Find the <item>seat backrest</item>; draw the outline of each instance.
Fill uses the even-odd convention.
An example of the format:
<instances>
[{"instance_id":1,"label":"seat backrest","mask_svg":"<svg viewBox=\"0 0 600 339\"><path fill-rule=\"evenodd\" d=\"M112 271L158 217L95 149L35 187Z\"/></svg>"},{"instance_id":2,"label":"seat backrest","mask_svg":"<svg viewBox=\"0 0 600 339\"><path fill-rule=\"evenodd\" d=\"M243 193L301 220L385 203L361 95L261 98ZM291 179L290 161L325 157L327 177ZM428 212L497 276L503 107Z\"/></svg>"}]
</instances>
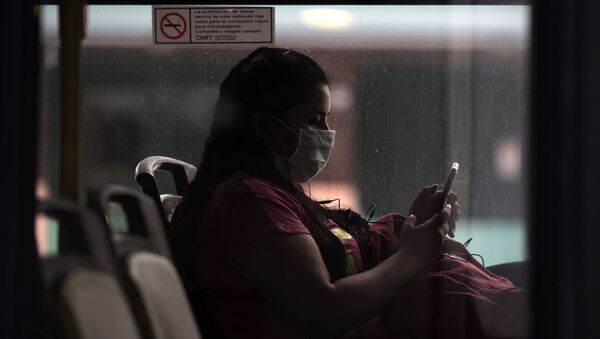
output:
<instances>
[{"instance_id":1,"label":"seat backrest","mask_svg":"<svg viewBox=\"0 0 600 339\"><path fill-rule=\"evenodd\" d=\"M115 278L109 238L102 224L92 212L68 202L55 200L46 200L38 203L37 213L58 221L59 226L60 246L57 254L40 258L44 284L53 306L63 321L64 334L67 338L92 339L116 338L121 339L137 339L141 337L123 290Z\"/></svg>"},{"instance_id":2,"label":"seat backrest","mask_svg":"<svg viewBox=\"0 0 600 339\"><path fill-rule=\"evenodd\" d=\"M144 192L153 198L161 209L164 219L167 223L171 221L175 210L196 174L197 170L196 167L183 161L163 156L150 156L139 162L135 171L136 180ZM204 337L214 339L219 338L212 321L202 300L201 291L196 291L197 295L194 296L194 311L197 322L201 327L202 331ZM176 194L170 194L160 191L155 176L155 171L164 171L172 173L176 188Z\"/></svg>"},{"instance_id":3,"label":"seat backrest","mask_svg":"<svg viewBox=\"0 0 600 339\"><path fill-rule=\"evenodd\" d=\"M187 190L188 187L194 178L196 173L196 167L188 163L172 158L164 156L150 156L140 161L136 167L135 172L135 177L143 192L151 196L158 206L166 206L160 203L162 195L158 186L156 178L156 172L161 171L170 173L173 177L177 196L183 196ZM165 210L165 215L169 215L176 205L169 210Z\"/></svg>"},{"instance_id":4,"label":"seat backrest","mask_svg":"<svg viewBox=\"0 0 600 339\"><path fill-rule=\"evenodd\" d=\"M161 204L167 221L170 222L172 219L175 209L181 201L182 197L177 195L167 194L161 194L160 197Z\"/></svg>"},{"instance_id":5,"label":"seat backrest","mask_svg":"<svg viewBox=\"0 0 600 339\"><path fill-rule=\"evenodd\" d=\"M143 193L120 186L110 185L89 192L88 201L91 207L103 216L108 216L111 203L119 204L127 217L129 229L125 232L113 232L112 236L116 254L121 267L122 276L132 305L145 338L161 339L180 338L194 339L201 338L181 280L172 262L170 253L164 233L164 223L153 200Z\"/></svg>"}]
</instances>

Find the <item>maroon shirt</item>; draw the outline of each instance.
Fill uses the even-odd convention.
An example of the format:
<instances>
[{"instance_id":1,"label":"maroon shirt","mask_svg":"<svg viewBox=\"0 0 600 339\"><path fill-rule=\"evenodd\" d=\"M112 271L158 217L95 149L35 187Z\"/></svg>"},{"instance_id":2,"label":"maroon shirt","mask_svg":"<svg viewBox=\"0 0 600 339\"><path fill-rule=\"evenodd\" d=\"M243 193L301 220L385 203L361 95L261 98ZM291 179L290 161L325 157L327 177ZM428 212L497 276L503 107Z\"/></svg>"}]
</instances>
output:
<instances>
[{"instance_id":1,"label":"maroon shirt","mask_svg":"<svg viewBox=\"0 0 600 339\"><path fill-rule=\"evenodd\" d=\"M307 227L307 217L301 205L295 198L278 186L266 180L251 177L239 172L230 176L215 189L209 202L199 214L195 261L197 265L197 279L204 294L207 308L211 315L219 335L225 338L297 338L301 337L280 315L240 274L233 266L233 262L251 242L262 236L275 233L284 234L309 234ZM352 256L348 261L355 266L355 273L363 270L362 260L355 239L341 237L347 249ZM337 228L336 224L329 222L329 227L333 229Z\"/></svg>"},{"instance_id":2,"label":"maroon shirt","mask_svg":"<svg viewBox=\"0 0 600 339\"><path fill-rule=\"evenodd\" d=\"M299 202L287 192L269 181L246 176L242 173L235 173L216 187L208 204L200 211L196 239L197 281L205 296L206 305L219 335L224 338L299 338L303 337L235 270L233 262L251 242L266 234L309 234L306 216ZM467 260L443 256L426 272L422 273L406 284L380 315L362 324L362 335L368 338L404 338L409 337L453 339L464 338L466 332L478 339L493 337L497 334L509 338L522 338L523 313L527 311L526 302L509 280L491 273L471 258ZM395 223L402 223L404 218L397 214L387 214L370 227L371 245L363 252L375 266L395 252L399 242L393 233ZM343 241L347 251L346 276L365 270L356 241L343 232L332 221L327 225ZM353 332L348 337L359 337L361 333Z\"/></svg>"}]
</instances>

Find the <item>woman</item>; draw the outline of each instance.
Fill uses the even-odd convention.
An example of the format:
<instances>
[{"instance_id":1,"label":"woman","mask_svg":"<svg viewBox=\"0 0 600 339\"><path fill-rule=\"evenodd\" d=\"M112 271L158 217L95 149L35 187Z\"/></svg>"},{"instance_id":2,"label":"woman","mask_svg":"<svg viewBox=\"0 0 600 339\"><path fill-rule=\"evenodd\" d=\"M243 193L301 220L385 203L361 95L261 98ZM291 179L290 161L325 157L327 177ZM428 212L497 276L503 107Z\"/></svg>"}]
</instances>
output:
<instances>
[{"instance_id":1,"label":"woman","mask_svg":"<svg viewBox=\"0 0 600 339\"><path fill-rule=\"evenodd\" d=\"M354 212L331 210L306 195L300 185L315 176L325 166L332 148L335 134L328 126L327 119L330 109L330 96L327 77L319 66L310 58L294 51L260 47L235 66L221 85L212 127L196 177L175 213L170 234L178 266L184 276L193 304L198 300L200 291L217 332L224 338L297 338L306 336L337 337L345 335L396 336L399 332L390 332L389 315L398 310L384 311L407 283L432 266L439 256L447 234L452 235L459 212L456 194L451 194L443 211L435 211L441 197L435 186L425 188L414 201L406 219L399 215L388 215L370 229Z\"/></svg>"}]
</instances>

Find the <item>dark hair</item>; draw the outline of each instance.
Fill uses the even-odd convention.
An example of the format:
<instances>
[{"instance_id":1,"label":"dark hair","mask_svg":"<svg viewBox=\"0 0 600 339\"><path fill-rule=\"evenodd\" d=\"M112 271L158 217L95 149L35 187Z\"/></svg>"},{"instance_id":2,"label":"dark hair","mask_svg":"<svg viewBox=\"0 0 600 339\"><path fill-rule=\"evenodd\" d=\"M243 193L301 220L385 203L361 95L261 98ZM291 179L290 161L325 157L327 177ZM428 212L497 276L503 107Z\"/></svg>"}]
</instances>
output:
<instances>
[{"instance_id":1,"label":"dark hair","mask_svg":"<svg viewBox=\"0 0 600 339\"><path fill-rule=\"evenodd\" d=\"M252 125L252 117L258 113L279 117L290 109L306 100L309 92L315 86L328 83L328 79L321 68L315 61L303 54L290 50L262 47L255 50L233 68L221 84L219 97L216 104L211 132L205 144L202 159L198 167L196 176L174 214L169 233L177 266L184 276L184 280L190 281L193 257L192 252L192 234L196 226L198 213L208 201L214 189L232 172L238 170L246 173L251 176L269 180L289 193L299 201L308 216L309 224L306 225L318 246L332 280L336 280L344 276L345 260L345 251L342 243L325 225L326 218L339 219L324 207L306 195L299 185L287 181L276 169L274 163L274 156L268 149L264 142L254 131Z\"/></svg>"}]
</instances>

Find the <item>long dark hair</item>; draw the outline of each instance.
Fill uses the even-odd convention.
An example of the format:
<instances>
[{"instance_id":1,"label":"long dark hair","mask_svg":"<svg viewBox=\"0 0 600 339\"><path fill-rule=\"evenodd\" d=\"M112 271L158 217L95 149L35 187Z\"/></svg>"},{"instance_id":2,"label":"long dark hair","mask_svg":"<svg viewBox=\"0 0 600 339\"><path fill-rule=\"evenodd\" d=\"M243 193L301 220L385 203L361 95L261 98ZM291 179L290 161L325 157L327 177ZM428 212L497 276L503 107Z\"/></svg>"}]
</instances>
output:
<instances>
[{"instance_id":1,"label":"long dark hair","mask_svg":"<svg viewBox=\"0 0 600 339\"><path fill-rule=\"evenodd\" d=\"M174 214L169 230L169 234L177 266L186 280L190 281L193 257L192 234L198 222L198 213L206 204L215 188L233 171L242 171L253 177L265 179L277 185L295 197L304 209L309 221L307 227L319 248L325 264L333 281L344 276L345 266L345 253L343 245L339 239L329 231L325 223L327 218L343 223L337 215L307 196L299 185L289 182L275 169L274 156L252 128L252 117L256 114L261 113L271 117L280 117L290 109L306 100L309 91L315 86L328 83L328 79L319 65L306 55L290 50L262 47L255 50L233 68L221 84L219 97L216 104L211 132L205 144L202 159L198 167L196 176Z\"/></svg>"}]
</instances>

